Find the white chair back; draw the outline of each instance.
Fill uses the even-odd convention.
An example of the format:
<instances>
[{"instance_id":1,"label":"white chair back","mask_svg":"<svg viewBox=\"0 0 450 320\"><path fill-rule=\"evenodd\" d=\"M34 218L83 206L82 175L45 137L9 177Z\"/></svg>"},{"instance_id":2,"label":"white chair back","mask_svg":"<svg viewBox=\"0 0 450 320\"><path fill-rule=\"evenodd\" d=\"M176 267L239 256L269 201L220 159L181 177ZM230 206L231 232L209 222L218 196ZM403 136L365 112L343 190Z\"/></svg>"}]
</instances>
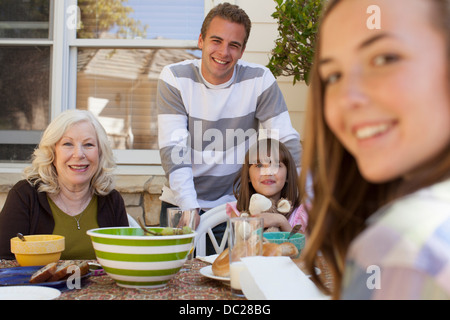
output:
<instances>
[{"instance_id":1,"label":"white chair back","mask_svg":"<svg viewBox=\"0 0 450 320\"><path fill-rule=\"evenodd\" d=\"M221 242L219 245L213 233L212 229L218 225L222 223L227 221L229 217L226 213L226 203L206 211L200 218L200 222L198 228L196 229L197 235L195 241L196 256L206 256L206 235L208 235L217 254L220 254L225 248L227 242L228 236L228 224L224 234Z\"/></svg>"}]
</instances>

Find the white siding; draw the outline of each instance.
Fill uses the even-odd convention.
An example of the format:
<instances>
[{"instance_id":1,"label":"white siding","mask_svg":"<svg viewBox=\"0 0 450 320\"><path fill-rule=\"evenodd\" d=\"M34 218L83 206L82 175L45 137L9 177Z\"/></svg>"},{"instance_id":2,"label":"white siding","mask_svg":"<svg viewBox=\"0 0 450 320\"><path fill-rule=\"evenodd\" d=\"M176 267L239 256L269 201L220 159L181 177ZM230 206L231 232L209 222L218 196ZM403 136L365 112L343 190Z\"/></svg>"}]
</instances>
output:
<instances>
[{"instance_id":1,"label":"white siding","mask_svg":"<svg viewBox=\"0 0 450 320\"><path fill-rule=\"evenodd\" d=\"M228 2L234 3L244 9L247 13L252 21L252 29L245 53L242 60L268 65L271 50L275 47L275 41L278 36L277 21L270 15L275 11L276 3L274 0L237 0ZM297 83L294 87L291 77L279 77L277 80L285 98L294 128L301 134L303 140L304 117L305 117L307 94L307 86L303 83Z\"/></svg>"}]
</instances>

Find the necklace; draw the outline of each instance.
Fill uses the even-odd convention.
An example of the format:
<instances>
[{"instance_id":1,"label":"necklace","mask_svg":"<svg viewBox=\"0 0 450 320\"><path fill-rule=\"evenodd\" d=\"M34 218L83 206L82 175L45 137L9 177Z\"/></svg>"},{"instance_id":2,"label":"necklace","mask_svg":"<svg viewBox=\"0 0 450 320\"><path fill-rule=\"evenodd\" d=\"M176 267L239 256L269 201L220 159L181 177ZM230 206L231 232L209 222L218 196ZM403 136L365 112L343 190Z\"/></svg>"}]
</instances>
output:
<instances>
[{"instance_id":1,"label":"necklace","mask_svg":"<svg viewBox=\"0 0 450 320\"><path fill-rule=\"evenodd\" d=\"M75 220L77 224L77 229L80 230L80 224L79 223L81 219L83 213L82 212L79 216L79 219L78 219L75 217L73 217Z\"/></svg>"},{"instance_id":2,"label":"necklace","mask_svg":"<svg viewBox=\"0 0 450 320\"><path fill-rule=\"evenodd\" d=\"M74 216L72 216L76 222L77 226L78 231L79 230L81 229L80 225L80 221L84 213L84 211L88 204L91 197L88 197L87 200L85 200L80 208L82 208L81 212L79 215L78 219ZM59 193L59 198L61 202L64 207L65 211L68 215L70 215L69 212L70 212L67 208L67 206L61 196L61 193Z\"/></svg>"}]
</instances>

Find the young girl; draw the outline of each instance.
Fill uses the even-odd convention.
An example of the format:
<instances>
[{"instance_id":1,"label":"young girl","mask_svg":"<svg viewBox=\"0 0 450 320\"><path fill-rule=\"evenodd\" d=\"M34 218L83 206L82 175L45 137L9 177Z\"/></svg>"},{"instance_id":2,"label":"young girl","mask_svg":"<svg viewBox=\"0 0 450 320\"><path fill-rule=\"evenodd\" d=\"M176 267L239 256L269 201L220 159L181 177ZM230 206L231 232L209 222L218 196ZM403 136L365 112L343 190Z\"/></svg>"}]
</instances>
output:
<instances>
[{"instance_id":1,"label":"young girl","mask_svg":"<svg viewBox=\"0 0 450 320\"><path fill-rule=\"evenodd\" d=\"M302 225L300 232L305 232L307 221L307 215L300 202L297 183L298 179L296 166L291 154L284 144L275 139L260 139L254 146L249 149L246 155L244 164L234 183L234 192L237 202L227 204L227 214L230 216L239 216L241 212L249 212L250 199L253 194L258 193L270 199L275 203L282 198L289 200L291 203L291 210L285 214L273 213L264 213L258 214L264 221L264 227L267 228L273 227L278 228L282 231L291 231L292 227L299 224Z\"/></svg>"},{"instance_id":2,"label":"young girl","mask_svg":"<svg viewBox=\"0 0 450 320\"><path fill-rule=\"evenodd\" d=\"M450 22L450 0L357 0L330 0L319 31L315 62L312 72L311 99L307 114L301 181L301 186L306 184L306 172L313 178L314 197L310 198L300 189L305 201L310 201L309 220L309 239L304 252L307 265L311 273L320 251L334 274L333 297L347 299L450 299L450 97L449 92ZM378 19L378 28L369 22Z\"/></svg>"}]
</instances>

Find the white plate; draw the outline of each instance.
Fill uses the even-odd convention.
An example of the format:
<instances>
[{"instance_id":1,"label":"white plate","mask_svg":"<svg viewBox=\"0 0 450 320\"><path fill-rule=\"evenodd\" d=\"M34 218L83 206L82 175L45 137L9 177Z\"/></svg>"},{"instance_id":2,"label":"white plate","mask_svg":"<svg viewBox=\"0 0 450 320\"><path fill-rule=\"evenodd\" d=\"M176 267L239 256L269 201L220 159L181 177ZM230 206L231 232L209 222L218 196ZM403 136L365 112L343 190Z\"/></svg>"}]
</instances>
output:
<instances>
[{"instance_id":1,"label":"white plate","mask_svg":"<svg viewBox=\"0 0 450 320\"><path fill-rule=\"evenodd\" d=\"M39 286L31 286L10 286L0 287L0 300L51 300L56 298L60 296L61 292L57 289L49 287Z\"/></svg>"},{"instance_id":2,"label":"white plate","mask_svg":"<svg viewBox=\"0 0 450 320\"><path fill-rule=\"evenodd\" d=\"M204 276L212 279L221 281L225 283L225 284L229 284L230 282L230 278L228 277L222 277L214 275L214 274L212 271L212 266L207 266L200 269L200 273Z\"/></svg>"}]
</instances>

